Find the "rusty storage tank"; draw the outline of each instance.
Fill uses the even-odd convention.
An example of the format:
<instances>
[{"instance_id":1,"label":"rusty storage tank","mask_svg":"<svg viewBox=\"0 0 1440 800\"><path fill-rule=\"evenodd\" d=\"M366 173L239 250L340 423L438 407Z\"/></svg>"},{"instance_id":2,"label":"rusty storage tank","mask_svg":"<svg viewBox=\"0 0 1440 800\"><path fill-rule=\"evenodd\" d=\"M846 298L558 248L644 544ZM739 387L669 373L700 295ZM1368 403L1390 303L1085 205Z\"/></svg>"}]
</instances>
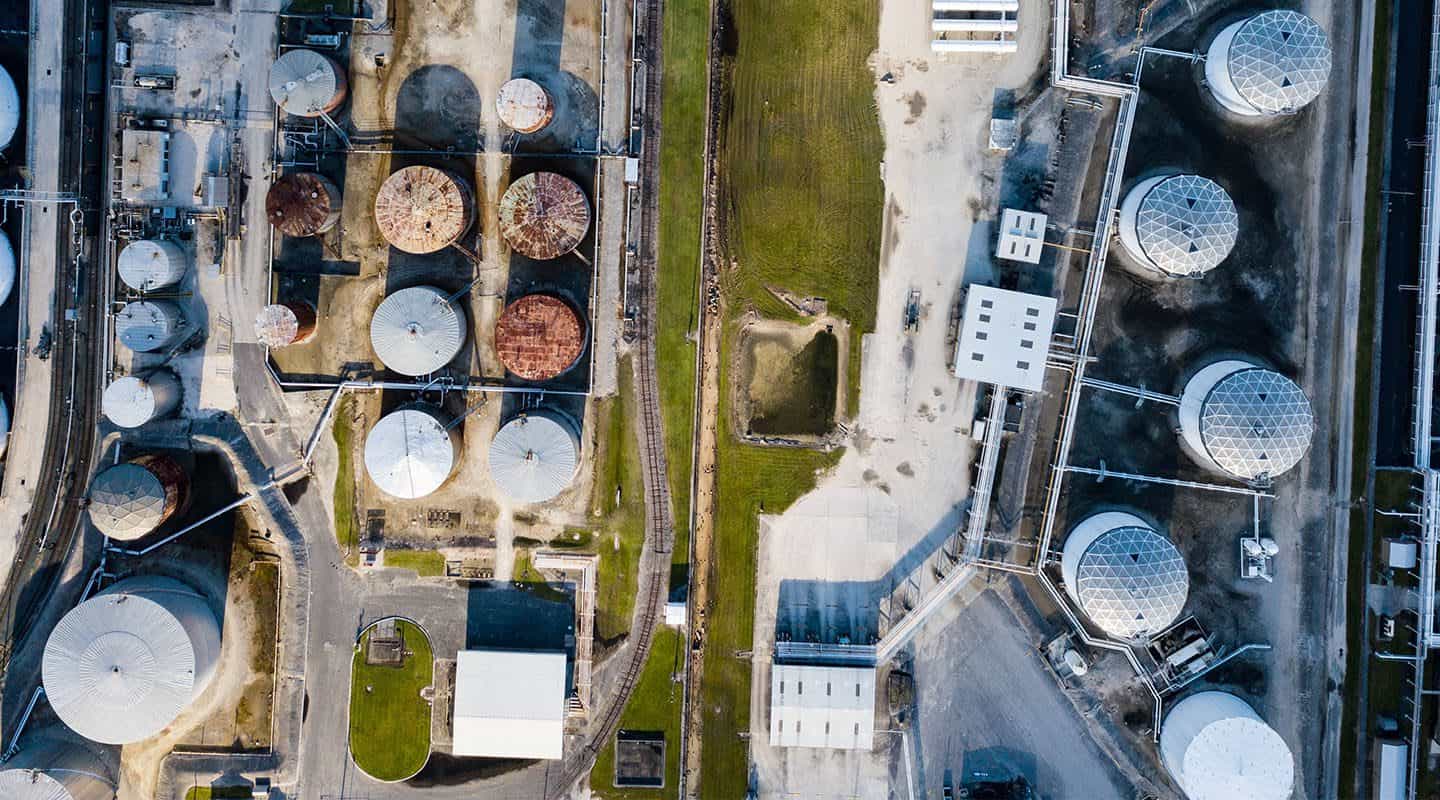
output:
<instances>
[{"instance_id":1,"label":"rusty storage tank","mask_svg":"<svg viewBox=\"0 0 1440 800\"><path fill-rule=\"evenodd\" d=\"M331 230L339 220L341 211L341 194L336 185L320 174L309 172L285 174L272 184L266 195L266 215L271 224L285 236L304 237L319 235Z\"/></svg>"},{"instance_id":2,"label":"rusty storage tank","mask_svg":"<svg viewBox=\"0 0 1440 800\"><path fill-rule=\"evenodd\" d=\"M117 426L124 428L136 428L150 421L170 414L178 408L183 394L179 378L169 369L162 368L143 376L132 375L119 378L106 387L102 396L102 411Z\"/></svg>"},{"instance_id":3,"label":"rusty storage tank","mask_svg":"<svg viewBox=\"0 0 1440 800\"><path fill-rule=\"evenodd\" d=\"M117 260L117 268L120 278L125 285L138 292L150 292L173 286L182 280L186 271L185 253L177 243L161 240L137 240L129 243L121 250Z\"/></svg>"},{"instance_id":4,"label":"rusty storage tank","mask_svg":"<svg viewBox=\"0 0 1440 800\"><path fill-rule=\"evenodd\" d=\"M453 244L470 228L473 220L473 193L468 183L455 173L437 168L420 165L403 168L386 179L377 194L375 202L376 223L385 239L396 248L409 253L420 254L435 252Z\"/></svg>"},{"instance_id":5,"label":"rusty storage tank","mask_svg":"<svg viewBox=\"0 0 1440 800\"><path fill-rule=\"evenodd\" d=\"M292 49L282 54L273 64L269 76L269 86L272 98L283 111L292 115L304 117L317 117L335 112L344 102L348 88L344 71L336 61L316 51L304 49Z\"/></svg>"},{"instance_id":6,"label":"rusty storage tank","mask_svg":"<svg viewBox=\"0 0 1440 800\"><path fill-rule=\"evenodd\" d=\"M501 200L499 211L500 228L505 239L513 249L533 259L548 260L573 251L585 236L591 222L591 211L588 199L578 183L562 175L549 172L538 172L523 176L510 185Z\"/></svg>"},{"instance_id":7,"label":"rusty storage tank","mask_svg":"<svg viewBox=\"0 0 1440 800\"><path fill-rule=\"evenodd\" d=\"M123 345L136 352L152 352L170 346L178 341L185 327L185 318L178 304L167 300L143 300L128 303L115 317L115 333Z\"/></svg>"},{"instance_id":8,"label":"rusty storage tank","mask_svg":"<svg viewBox=\"0 0 1440 800\"><path fill-rule=\"evenodd\" d=\"M457 356L466 339L466 316L459 304L436 287L420 286L398 290L384 299L373 314L370 331L372 348L386 367L398 373L411 376L428 375L440 369Z\"/></svg>"},{"instance_id":9,"label":"rusty storage tank","mask_svg":"<svg viewBox=\"0 0 1440 800\"><path fill-rule=\"evenodd\" d=\"M138 539L157 529L185 507L189 494L189 479L179 464L169 456L158 454L146 454L124 463L113 465L97 473L90 486L88 514L97 529L110 538L125 541Z\"/></svg>"},{"instance_id":10,"label":"rusty storage tank","mask_svg":"<svg viewBox=\"0 0 1440 800\"><path fill-rule=\"evenodd\" d=\"M262 345L273 349L306 342L313 338L317 328L317 314L313 305L304 301L286 301L288 302L267 305L258 313L255 322L256 341Z\"/></svg>"},{"instance_id":11,"label":"rusty storage tank","mask_svg":"<svg viewBox=\"0 0 1440 800\"><path fill-rule=\"evenodd\" d=\"M582 316L565 301L552 295L534 294L520 297L506 308L497 323L495 331L495 345L499 358L509 372L527 381L544 381L557 377L574 366L585 349L586 339L586 326Z\"/></svg>"},{"instance_id":12,"label":"rusty storage tank","mask_svg":"<svg viewBox=\"0 0 1440 800\"><path fill-rule=\"evenodd\" d=\"M502 123L520 133L529 134L541 131L554 117L554 106L550 96L540 84L527 78L514 78L502 85L496 99L497 113Z\"/></svg>"}]
</instances>

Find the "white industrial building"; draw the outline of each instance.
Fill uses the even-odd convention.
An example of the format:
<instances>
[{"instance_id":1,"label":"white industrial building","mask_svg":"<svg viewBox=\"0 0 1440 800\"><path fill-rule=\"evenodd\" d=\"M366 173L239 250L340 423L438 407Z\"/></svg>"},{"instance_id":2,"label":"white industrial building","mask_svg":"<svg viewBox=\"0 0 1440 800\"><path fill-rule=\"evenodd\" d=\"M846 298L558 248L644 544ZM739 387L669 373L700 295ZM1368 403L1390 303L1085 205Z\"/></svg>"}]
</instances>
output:
<instances>
[{"instance_id":1,"label":"white industrial building","mask_svg":"<svg viewBox=\"0 0 1440 800\"><path fill-rule=\"evenodd\" d=\"M958 377L1025 391L1038 391L1042 386L1053 333L1057 304L1054 298L972 284L967 290L962 325L956 348L953 370Z\"/></svg>"},{"instance_id":2,"label":"white industrial building","mask_svg":"<svg viewBox=\"0 0 1440 800\"><path fill-rule=\"evenodd\" d=\"M1064 586L1067 594L1093 623L1110 636L1128 640L1148 636L1163 630L1176 620L1183 609L1188 595L1189 577L1184 561L1174 544L1132 513L1113 511L1095 514L1082 521L1065 539L1061 563Z\"/></svg>"},{"instance_id":3,"label":"white industrial building","mask_svg":"<svg viewBox=\"0 0 1440 800\"><path fill-rule=\"evenodd\" d=\"M1200 463L1213 471L1246 481L1272 479L1292 469L1307 454L1315 428L1313 412L1304 391L1289 378L1246 360L1228 359L1205 366L1188 381L1180 398L1179 417L1183 447Z\"/></svg>"},{"instance_id":4,"label":"white industrial building","mask_svg":"<svg viewBox=\"0 0 1440 800\"><path fill-rule=\"evenodd\" d=\"M1047 214L1023 211L1007 208L1002 213L999 236L997 241L996 258L1034 264L1039 263L1043 250L1047 221Z\"/></svg>"},{"instance_id":5,"label":"white industrial building","mask_svg":"<svg viewBox=\"0 0 1440 800\"><path fill-rule=\"evenodd\" d=\"M549 409L540 408L530 410L504 424L493 438L489 452L490 473L498 488L513 501L521 503L536 503L550 500L566 489L573 480L579 465L581 448L577 427L565 414Z\"/></svg>"},{"instance_id":6,"label":"white industrial building","mask_svg":"<svg viewBox=\"0 0 1440 800\"><path fill-rule=\"evenodd\" d=\"M1147 178L1136 185L1126 194L1120 206L1118 229L1120 242L1127 254L1146 268L1168 277L1192 278L1202 276L1216 267L1231 253L1238 236L1238 214L1229 194L1213 180L1191 174L1172 174Z\"/></svg>"},{"instance_id":7,"label":"white industrial building","mask_svg":"<svg viewBox=\"0 0 1440 800\"><path fill-rule=\"evenodd\" d=\"M435 372L455 358L465 341L466 317L463 310L440 289L430 286L420 286L398 290L385 298L374 313L370 331L372 345L377 355L387 368L403 375L422 376Z\"/></svg>"},{"instance_id":8,"label":"white industrial building","mask_svg":"<svg viewBox=\"0 0 1440 800\"><path fill-rule=\"evenodd\" d=\"M1161 727L1160 752L1165 767L1190 800L1290 800L1294 787L1294 760L1289 747L1279 734L1266 724L1246 702L1227 692L1205 691L1185 698L1171 708Z\"/></svg>"},{"instance_id":9,"label":"white industrial building","mask_svg":"<svg viewBox=\"0 0 1440 800\"><path fill-rule=\"evenodd\" d=\"M1206 83L1217 102L1233 113L1250 117L1274 116L1294 113L1316 99L1326 86L1332 65L1331 47L1325 32L1314 20L1293 10L1273 10L1240 20L1224 28L1209 46L1205 62Z\"/></svg>"},{"instance_id":10,"label":"white industrial building","mask_svg":"<svg viewBox=\"0 0 1440 800\"><path fill-rule=\"evenodd\" d=\"M458 462L459 441L457 433L450 427L437 409L417 403L396 410L379 420L367 436L364 453L365 466L371 478L382 492L397 498L412 499L423 497L439 489L451 475Z\"/></svg>"},{"instance_id":11,"label":"white industrial building","mask_svg":"<svg viewBox=\"0 0 1440 800\"><path fill-rule=\"evenodd\" d=\"M778 747L800 747L854 750L870 750L873 744L876 670L870 665L832 666L775 663L771 667L770 745Z\"/></svg>"},{"instance_id":12,"label":"white industrial building","mask_svg":"<svg viewBox=\"0 0 1440 800\"><path fill-rule=\"evenodd\" d=\"M459 756L529 759L561 759L563 752L564 722L567 695L567 658L563 651L464 650L457 654L453 717L453 754Z\"/></svg>"}]
</instances>

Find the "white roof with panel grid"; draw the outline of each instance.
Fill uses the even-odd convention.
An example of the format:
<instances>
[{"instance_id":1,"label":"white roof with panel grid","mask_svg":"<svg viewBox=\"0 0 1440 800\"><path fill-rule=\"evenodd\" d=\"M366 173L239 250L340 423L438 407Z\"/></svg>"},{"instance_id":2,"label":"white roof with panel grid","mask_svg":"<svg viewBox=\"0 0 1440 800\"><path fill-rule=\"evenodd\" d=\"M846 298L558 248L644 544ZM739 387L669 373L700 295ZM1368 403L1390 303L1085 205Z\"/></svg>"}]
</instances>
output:
<instances>
[{"instance_id":1,"label":"white roof with panel grid","mask_svg":"<svg viewBox=\"0 0 1440 800\"><path fill-rule=\"evenodd\" d=\"M1026 391L1038 391L1042 385L1054 327L1057 305L1055 298L972 284L967 291L962 326L956 349L953 370L958 377Z\"/></svg>"},{"instance_id":2,"label":"white roof with panel grid","mask_svg":"<svg viewBox=\"0 0 1440 800\"><path fill-rule=\"evenodd\" d=\"M771 676L770 745L778 747L798 747L870 750L874 741L875 671L873 666L832 666L773 664Z\"/></svg>"}]
</instances>

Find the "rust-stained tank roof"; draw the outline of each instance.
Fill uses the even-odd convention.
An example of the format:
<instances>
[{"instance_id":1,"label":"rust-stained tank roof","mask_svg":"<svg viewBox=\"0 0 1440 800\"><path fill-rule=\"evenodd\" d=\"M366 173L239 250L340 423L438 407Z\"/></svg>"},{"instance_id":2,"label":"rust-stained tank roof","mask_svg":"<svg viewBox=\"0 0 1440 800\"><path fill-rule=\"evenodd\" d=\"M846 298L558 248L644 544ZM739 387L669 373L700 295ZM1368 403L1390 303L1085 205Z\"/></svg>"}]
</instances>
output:
<instances>
[{"instance_id":1,"label":"rust-stained tank roof","mask_svg":"<svg viewBox=\"0 0 1440 800\"><path fill-rule=\"evenodd\" d=\"M502 234L511 247L528 257L540 260L552 259L574 250L584 237L590 225L591 213L589 202L579 184L565 176L548 172L537 172L520 177L505 192L499 207L499 217Z\"/></svg>"},{"instance_id":2,"label":"rust-stained tank roof","mask_svg":"<svg viewBox=\"0 0 1440 800\"><path fill-rule=\"evenodd\" d=\"M554 108L549 96L540 84L527 78L515 78L502 85L497 95L496 104L498 116L505 125L518 132L528 134L537 132L545 127L553 118Z\"/></svg>"},{"instance_id":3,"label":"rust-stained tank roof","mask_svg":"<svg viewBox=\"0 0 1440 800\"><path fill-rule=\"evenodd\" d=\"M536 381L549 380L570 369L579 358L585 348L585 324L581 317L568 303L554 296L534 294L522 297L510 304L501 315L495 330L495 346L500 359L509 372L525 380Z\"/></svg>"},{"instance_id":4,"label":"rust-stained tank roof","mask_svg":"<svg viewBox=\"0 0 1440 800\"><path fill-rule=\"evenodd\" d=\"M331 229L340 218L340 191L331 181L316 173L300 172L286 174L273 183L266 195L266 215L271 224L285 236L304 237L321 234Z\"/></svg>"},{"instance_id":5,"label":"rust-stained tank roof","mask_svg":"<svg viewBox=\"0 0 1440 800\"><path fill-rule=\"evenodd\" d=\"M302 301L292 301L285 303L268 305L262 308L255 319L255 329L257 341L264 346L271 348L278 348L305 342L312 338L316 330L316 311L310 303Z\"/></svg>"},{"instance_id":6,"label":"rust-stained tank roof","mask_svg":"<svg viewBox=\"0 0 1440 800\"><path fill-rule=\"evenodd\" d=\"M471 227L473 196L467 181L450 171L427 166L410 166L393 173L382 185L375 198L375 218L381 233L390 244L403 251L419 254L435 252L455 243Z\"/></svg>"}]
</instances>

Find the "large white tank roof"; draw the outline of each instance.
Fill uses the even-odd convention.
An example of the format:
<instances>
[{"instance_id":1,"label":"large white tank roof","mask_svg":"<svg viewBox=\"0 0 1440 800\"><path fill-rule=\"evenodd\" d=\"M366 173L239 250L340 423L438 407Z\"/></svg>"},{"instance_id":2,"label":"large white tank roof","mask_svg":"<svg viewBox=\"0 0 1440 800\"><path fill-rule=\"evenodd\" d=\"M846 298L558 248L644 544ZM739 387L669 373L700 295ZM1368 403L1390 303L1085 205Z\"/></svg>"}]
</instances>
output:
<instances>
[{"instance_id":1,"label":"large white tank roof","mask_svg":"<svg viewBox=\"0 0 1440 800\"><path fill-rule=\"evenodd\" d=\"M466 320L463 311L440 290L429 285L398 290L384 299L373 316L371 326L371 342L377 355L387 368L399 373L412 376L427 375L443 367L457 355L464 342Z\"/></svg>"},{"instance_id":2,"label":"large white tank roof","mask_svg":"<svg viewBox=\"0 0 1440 800\"><path fill-rule=\"evenodd\" d=\"M272 65L269 78L269 87L273 101L286 112L299 116L312 117L335 110L343 99L346 88L346 80L337 63L323 54L307 49L293 49L285 52Z\"/></svg>"},{"instance_id":3,"label":"large white tank roof","mask_svg":"<svg viewBox=\"0 0 1440 800\"><path fill-rule=\"evenodd\" d=\"M1190 446L1224 472L1243 480L1277 477L1294 467L1308 452L1315 428L1313 412L1304 391L1291 380L1280 373L1238 360L1217 362L1201 370L1188 383L1181 402L1181 427Z\"/></svg>"},{"instance_id":4,"label":"large white tank roof","mask_svg":"<svg viewBox=\"0 0 1440 800\"><path fill-rule=\"evenodd\" d=\"M0 66L0 148L4 148L11 144L18 129L21 111L21 103L16 84L8 71Z\"/></svg>"},{"instance_id":5,"label":"large white tank roof","mask_svg":"<svg viewBox=\"0 0 1440 800\"><path fill-rule=\"evenodd\" d=\"M185 276L185 257L180 247L173 242L154 240L137 240L129 243L121 251L117 260L117 270L122 281L135 291L148 292L175 285Z\"/></svg>"},{"instance_id":6,"label":"large white tank roof","mask_svg":"<svg viewBox=\"0 0 1440 800\"><path fill-rule=\"evenodd\" d=\"M1134 515L1122 512L1106 512L1086 518L1068 535L1063 549L1062 570L1066 590L1081 609L1095 624L1111 636L1127 639L1152 635L1169 626L1181 614L1188 595L1189 581L1185 563L1177 548L1167 539Z\"/></svg>"},{"instance_id":7,"label":"large white tank roof","mask_svg":"<svg viewBox=\"0 0 1440 800\"><path fill-rule=\"evenodd\" d=\"M456 441L437 414L426 408L411 407L397 410L379 420L367 436L364 453L365 468L379 489L389 495L405 499L419 498L433 493L448 479L456 463Z\"/></svg>"},{"instance_id":8,"label":"large white tank roof","mask_svg":"<svg viewBox=\"0 0 1440 800\"><path fill-rule=\"evenodd\" d=\"M179 305L167 300L143 300L127 303L115 317L115 329L117 337L126 347L137 352L151 352L165 348L175 343L183 329L184 317Z\"/></svg>"},{"instance_id":9,"label":"large white tank roof","mask_svg":"<svg viewBox=\"0 0 1440 800\"><path fill-rule=\"evenodd\" d=\"M7 800L73 800L70 792L58 781L43 772L25 769L9 769L0 772L0 798Z\"/></svg>"},{"instance_id":10,"label":"large white tank roof","mask_svg":"<svg viewBox=\"0 0 1440 800\"><path fill-rule=\"evenodd\" d=\"M1209 48L1205 67L1207 81L1217 100L1229 110L1246 116L1269 116L1292 113L1313 101L1325 88L1332 65L1331 47L1325 32L1313 19L1294 11L1275 9L1231 24L1221 31Z\"/></svg>"},{"instance_id":11,"label":"large white tank roof","mask_svg":"<svg viewBox=\"0 0 1440 800\"><path fill-rule=\"evenodd\" d=\"M135 428L171 411L178 405L180 389L178 380L167 370L158 370L147 378L135 376L125 376L117 379L107 386L102 396L102 410L105 416L118 426L124 428Z\"/></svg>"},{"instance_id":12,"label":"large white tank roof","mask_svg":"<svg viewBox=\"0 0 1440 800\"><path fill-rule=\"evenodd\" d=\"M1238 235L1238 214L1229 194L1212 180L1191 173L1148 178L1133 188L1122 203L1120 229L1122 241L1132 253L1152 267L1174 277L1195 277L1212 270L1230 254Z\"/></svg>"},{"instance_id":13,"label":"large white tank roof","mask_svg":"<svg viewBox=\"0 0 1440 800\"><path fill-rule=\"evenodd\" d=\"M66 725L91 741L122 745L151 737L171 723L212 678L220 646L219 623L205 600L179 581L160 577L128 578L73 609L61 619L47 641L42 662L43 685L51 707Z\"/></svg>"},{"instance_id":14,"label":"large white tank roof","mask_svg":"<svg viewBox=\"0 0 1440 800\"><path fill-rule=\"evenodd\" d=\"M579 459L579 440L573 424L560 413L537 408L509 421L499 429L491 443L489 458L492 478L503 493L518 503L535 503L549 500L564 490L574 478Z\"/></svg>"},{"instance_id":15,"label":"large white tank roof","mask_svg":"<svg viewBox=\"0 0 1440 800\"><path fill-rule=\"evenodd\" d=\"M1291 751L1280 735L1266 724L1245 701L1226 692L1207 691L1187 697L1172 707L1161 728L1160 749L1165 766L1190 800L1289 800L1294 789L1294 763Z\"/></svg>"}]
</instances>

